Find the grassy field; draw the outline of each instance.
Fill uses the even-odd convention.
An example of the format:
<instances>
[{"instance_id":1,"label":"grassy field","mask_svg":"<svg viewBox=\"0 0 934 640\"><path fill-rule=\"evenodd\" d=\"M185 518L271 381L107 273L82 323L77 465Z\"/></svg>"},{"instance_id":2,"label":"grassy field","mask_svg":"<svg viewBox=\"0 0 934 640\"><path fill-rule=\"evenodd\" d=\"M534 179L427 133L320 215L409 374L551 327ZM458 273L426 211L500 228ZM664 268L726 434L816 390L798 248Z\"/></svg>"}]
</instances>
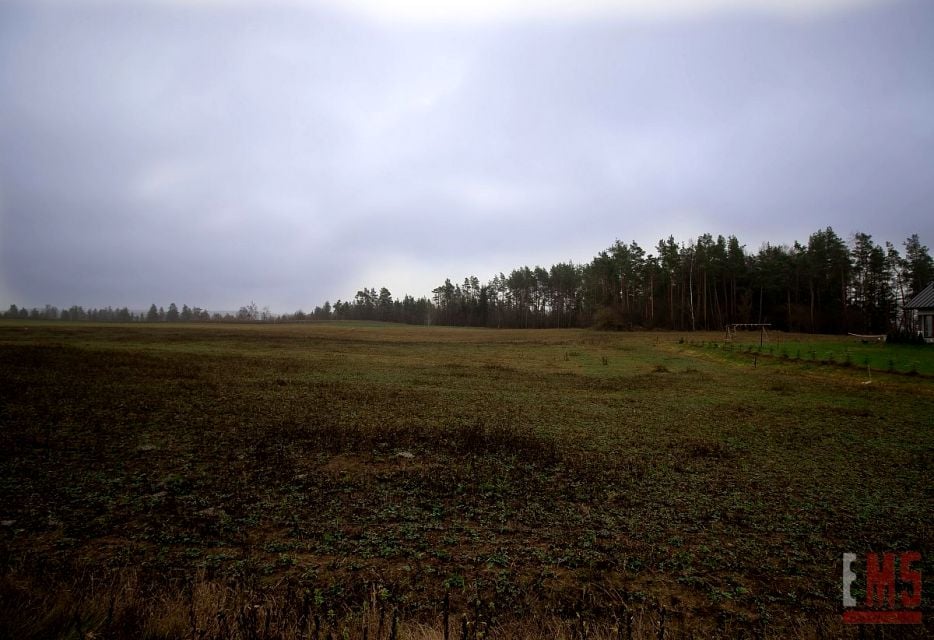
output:
<instances>
[{"instance_id":1,"label":"grassy field","mask_svg":"<svg viewBox=\"0 0 934 640\"><path fill-rule=\"evenodd\" d=\"M703 343L707 347L723 349L738 354L747 353L812 365L853 367L860 369L869 376L871 372L883 372L934 377L934 347L902 344L889 344L847 336L820 336L774 332L768 335L760 346L759 334L753 332L740 332L733 341L726 341L724 335L708 334L699 337L688 333L686 340L693 344Z\"/></svg>"},{"instance_id":2,"label":"grassy field","mask_svg":"<svg viewBox=\"0 0 934 640\"><path fill-rule=\"evenodd\" d=\"M924 576L933 574L934 348L867 345L835 338L773 335L761 354L746 349L759 339L745 335L729 350L719 334L607 333L572 330L485 330L343 323L307 325L162 325L1 324L0 340L0 638L76 637L228 638L444 638L475 638L763 638L864 637L839 623L841 553L918 549ZM888 630L886 637L927 637L933 620L928 587L924 628Z\"/></svg>"}]
</instances>

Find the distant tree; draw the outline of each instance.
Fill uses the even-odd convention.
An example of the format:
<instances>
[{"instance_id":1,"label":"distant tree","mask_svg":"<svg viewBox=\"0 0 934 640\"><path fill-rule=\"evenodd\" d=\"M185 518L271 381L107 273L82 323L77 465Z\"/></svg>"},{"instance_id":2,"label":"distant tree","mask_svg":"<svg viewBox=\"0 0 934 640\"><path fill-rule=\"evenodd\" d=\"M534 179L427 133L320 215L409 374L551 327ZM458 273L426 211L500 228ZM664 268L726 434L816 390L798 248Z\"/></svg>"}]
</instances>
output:
<instances>
[{"instance_id":1,"label":"distant tree","mask_svg":"<svg viewBox=\"0 0 934 640\"><path fill-rule=\"evenodd\" d=\"M910 296L915 296L934 280L934 261L930 255L928 247L922 244L917 234L913 234L904 243L905 251L904 262L905 260L906 275Z\"/></svg>"},{"instance_id":2,"label":"distant tree","mask_svg":"<svg viewBox=\"0 0 934 640\"><path fill-rule=\"evenodd\" d=\"M391 293L386 287L381 287L377 300L377 311L378 319L385 321L391 320L392 318L393 301Z\"/></svg>"},{"instance_id":3,"label":"distant tree","mask_svg":"<svg viewBox=\"0 0 934 640\"><path fill-rule=\"evenodd\" d=\"M355 316L359 319L368 319L370 315L370 311L375 308L376 304L375 297L367 287L365 287L356 293L354 298Z\"/></svg>"},{"instance_id":4,"label":"distant tree","mask_svg":"<svg viewBox=\"0 0 934 640\"><path fill-rule=\"evenodd\" d=\"M169 322L178 322L180 317L178 309L175 303L173 301L169 306L165 319Z\"/></svg>"},{"instance_id":5,"label":"distant tree","mask_svg":"<svg viewBox=\"0 0 934 640\"><path fill-rule=\"evenodd\" d=\"M78 305L74 305L69 308L69 318L73 321L82 321L88 319L87 314L84 308Z\"/></svg>"},{"instance_id":6,"label":"distant tree","mask_svg":"<svg viewBox=\"0 0 934 640\"><path fill-rule=\"evenodd\" d=\"M812 330L831 332L846 330L846 311L851 265L849 251L844 241L835 233L830 226L811 235L808 242L807 257L812 316Z\"/></svg>"},{"instance_id":7,"label":"distant tree","mask_svg":"<svg viewBox=\"0 0 934 640\"><path fill-rule=\"evenodd\" d=\"M852 272L851 287L851 305L863 331L875 333L887 332L894 317L894 274L886 257L886 253L883 248L875 244L869 234L855 233L853 240L853 247L851 253Z\"/></svg>"},{"instance_id":8,"label":"distant tree","mask_svg":"<svg viewBox=\"0 0 934 640\"><path fill-rule=\"evenodd\" d=\"M248 306L242 306L238 311L235 319L242 321L256 321L259 317L259 310L255 302L251 301Z\"/></svg>"},{"instance_id":9,"label":"distant tree","mask_svg":"<svg viewBox=\"0 0 934 640\"><path fill-rule=\"evenodd\" d=\"M663 303L667 310L669 325L672 329L681 328L679 300L675 298L676 293L675 289L681 284L681 258L679 248L672 235L666 240L660 240L656 248L658 252L661 274L665 288L667 301ZM683 298L683 286L679 292Z\"/></svg>"},{"instance_id":10,"label":"distant tree","mask_svg":"<svg viewBox=\"0 0 934 640\"><path fill-rule=\"evenodd\" d=\"M573 324L573 315L578 309L578 297L580 288L581 276L580 270L572 263L559 263L551 267L548 276L551 288L551 307L554 318L554 327L570 326ZM487 309L483 309L484 314Z\"/></svg>"},{"instance_id":11,"label":"distant tree","mask_svg":"<svg viewBox=\"0 0 934 640\"><path fill-rule=\"evenodd\" d=\"M184 322L191 321L193 316L192 311L187 305L188 304L183 304L183 306L179 316L179 319Z\"/></svg>"}]
</instances>

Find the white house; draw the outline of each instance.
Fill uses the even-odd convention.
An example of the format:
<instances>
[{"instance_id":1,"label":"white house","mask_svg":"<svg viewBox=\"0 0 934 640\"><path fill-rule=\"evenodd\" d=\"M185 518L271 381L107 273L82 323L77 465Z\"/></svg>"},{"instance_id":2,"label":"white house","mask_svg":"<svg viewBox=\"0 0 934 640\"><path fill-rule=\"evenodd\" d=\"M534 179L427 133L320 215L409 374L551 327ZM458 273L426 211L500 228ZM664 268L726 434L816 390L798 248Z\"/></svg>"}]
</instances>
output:
<instances>
[{"instance_id":1,"label":"white house","mask_svg":"<svg viewBox=\"0 0 934 640\"><path fill-rule=\"evenodd\" d=\"M905 309L910 310L916 310L917 314L919 330L925 341L929 343L934 343L934 282L933 282L915 296L905 305Z\"/></svg>"}]
</instances>

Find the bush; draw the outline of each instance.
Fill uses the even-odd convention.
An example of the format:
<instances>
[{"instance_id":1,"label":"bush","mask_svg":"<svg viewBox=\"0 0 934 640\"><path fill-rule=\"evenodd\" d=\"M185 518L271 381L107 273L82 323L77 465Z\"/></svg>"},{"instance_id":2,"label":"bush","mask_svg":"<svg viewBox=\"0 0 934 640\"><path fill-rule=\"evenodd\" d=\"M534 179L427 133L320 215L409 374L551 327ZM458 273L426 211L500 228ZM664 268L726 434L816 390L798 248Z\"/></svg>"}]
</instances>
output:
<instances>
[{"instance_id":1,"label":"bush","mask_svg":"<svg viewBox=\"0 0 934 640\"><path fill-rule=\"evenodd\" d=\"M595 313L593 327L599 330L622 330L625 326L624 318L614 309L607 307L602 307Z\"/></svg>"},{"instance_id":2,"label":"bush","mask_svg":"<svg viewBox=\"0 0 934 640\"><path fill-rule=\"evenodd\" d=\"M912 344L921 345L926 344L923 338L920 334L902 329L900 330L893 330L888 333L886 339L887 343L898 344Z\"/></svg>"}]
</instances>

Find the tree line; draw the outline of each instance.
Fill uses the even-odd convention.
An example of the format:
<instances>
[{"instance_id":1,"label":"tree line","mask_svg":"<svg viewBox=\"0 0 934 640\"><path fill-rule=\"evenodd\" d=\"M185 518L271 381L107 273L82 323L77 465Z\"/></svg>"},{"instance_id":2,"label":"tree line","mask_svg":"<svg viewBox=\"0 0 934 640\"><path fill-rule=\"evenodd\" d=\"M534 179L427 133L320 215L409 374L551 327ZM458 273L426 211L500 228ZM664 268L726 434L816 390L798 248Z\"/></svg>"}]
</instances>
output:
<instances>
[{"instance_id":1,"label":"tree line","mask_svg":"<svg viewBox=\"0 0 934 640\"><path fill-rule=\"evenodd\" d=\"M558 263L548 268L522 266L481 283L476 276L465 277L461 284L447 279L432 291L432 298L394 300L387 289L364 288L351 300L317 308L327 317L465 326L528 328L594 327L620 329L720 330L732 323L769 323L780 330L829 333L856 332L876 334L912 330L910 314L905 313L902 305L934 279L934 261L916 233L904 241L902 253L890 241L878 245L869 234L856 233L848 244L830 226L811 234L807 242L790 245L765 244L756 252L749 252L737 237L706 234L681 244L669 235L648 252L636 243L617 241L586 264Z\"/></svg>"},{"instance_id":2,"label":"tree line","mask_svg":"<svg viewBox=\"0 0 934 640\"><path fill-rule=\"evenodd\" d=\"M261 321L274 319L273 314L266 308L259 310L254 303L240 308L236 314L229 313L210 312L202 307L183 305L181 309L173 302L167 308L153 304L144 312L131 311L128 307L115 308L110 306L101 308L85 308L77 305L60 309L53 305L46 305L42 308L34 307L30 309L12 304L1 316L6 319L53 320L105 322L158 322Z\"/></svg>"},{"instance_id":3,"label":"tree line","mask_svg":"<svg viewBox=\"0 0 934 640\"><path fill-rule=\"evenodd\" d=\"M561 262L547 268L522 266L482 283L476 276L466 276L461 284L448 279L431 291L431 296L394 298L386 287L360 289L352 300L323 303L312 311L278 315L251 302L232 314L172 303L165 309L152 304L147 312L133 312L126 308L83 309L80 305L60 310L52 305L29 310L11 305L4 318L115 322L285 322L339 319L507 328L590 327L616 329L720 330L732 323L768 323L781 330L830 333L854 332L869 333L912 332L911 315L904 312L904 304L934 279L934 261L916 233L902 242L902 253L890 241L878 245L869 234L855 233L848 244L829 226L810 235L808 242L784 245L765 244L752 253L735 236L707 235L681 243L669 235L648 252L636 243L617 241L586 264Z\"/></svg>"}]
</instances>

